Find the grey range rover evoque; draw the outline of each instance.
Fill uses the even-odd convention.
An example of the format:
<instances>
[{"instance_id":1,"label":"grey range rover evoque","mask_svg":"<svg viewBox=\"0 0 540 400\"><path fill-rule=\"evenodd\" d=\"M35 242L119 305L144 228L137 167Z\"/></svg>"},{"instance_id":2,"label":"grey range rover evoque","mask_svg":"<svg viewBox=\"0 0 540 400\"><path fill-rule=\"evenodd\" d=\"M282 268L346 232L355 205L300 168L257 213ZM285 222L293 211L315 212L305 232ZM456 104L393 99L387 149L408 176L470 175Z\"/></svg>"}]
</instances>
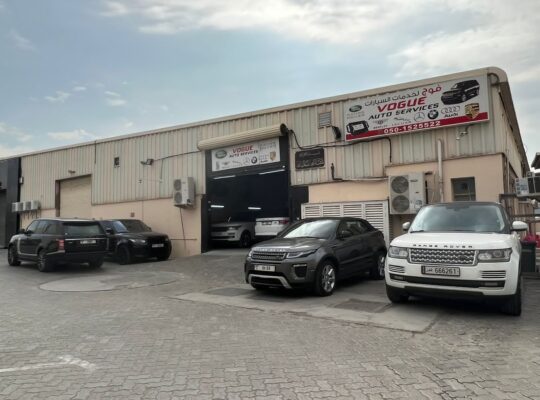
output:
<instances>
[{"instance_id":1,"label":"grey range rover evoque","mask_svg":"<svg viewBox=\"0 0 540 400\"><path fill-rule=\"evenodd\" d=\"M282 232L274 239L258 244L251 249L245 261L245 280L256 289L279 287L288 289L299 288L312 288L318 296L332 295L337 281L364 273L369 272L371 279L384 279L384 263L386 255L386 247L383 234L366 221L358 218L338 217L309 219L298 221Z\"/></svg>"}]
</instances>

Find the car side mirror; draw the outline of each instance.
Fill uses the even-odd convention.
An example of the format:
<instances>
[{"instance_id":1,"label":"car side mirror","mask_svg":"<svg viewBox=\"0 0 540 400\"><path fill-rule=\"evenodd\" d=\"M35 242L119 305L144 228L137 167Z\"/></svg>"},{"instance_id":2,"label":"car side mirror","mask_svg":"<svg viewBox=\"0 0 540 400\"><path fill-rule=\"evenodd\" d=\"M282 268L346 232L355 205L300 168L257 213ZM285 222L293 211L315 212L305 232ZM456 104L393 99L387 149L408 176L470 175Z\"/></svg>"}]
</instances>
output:
<instances>
[{"instance_id":1,"label":"car side mirror","mask_svg":"<svg viewBox=\"0 0 540 400\"><path fill-rule=\"evenodd\" d=\"M349 230L341 230L339 233L339 237L340 239L344 239L352 236L352 232Z\"/></svg>"},{"instance_id":2,"label":"car side mirror","mask_svg":"<svg viewBox=\"0 0 540 400\"><path fill-rule=\"evenodd\" d=\"M28 236L34 233L32 232L34 231L29 230L25 230L24 234Z\"/></svg>"},{"instance_id":3,"label":"car side mirror","mask_svg":"<svg viewBox=\"0 0 540 400\"><path fill-rule=\"evenodd\" d=\"M114 232L112 228L107 228L106 227L105 232L110 235L114 234Z\"/></svg>"},{"instance_id":4,"label":"car side mirror","mask_svg":"<svg viewBox=\"0 0 540 400\"><path fill-rule=\"evenodd\" d=\"M27 231L23 228L22 228L19 230L19 234L25 234L26 232Z\"/></svg>"},{"instance_id":5,"label":"car side mirror","mask_svg":"<svg viewBox=\"0 0 540 400\"><path fill-rule=\"evenodd\" d=\"M409 222L404 223L402 226L404 232L405 230L405 232L409 230L411 225L411 223Z\"/></svg>"},{"instance_id":6,"label":"car side mirror","mask_svg":"<svg viewBox=\"0 0 540 400\"><path fill-rule=\"evenodd\" d=\"M515 232L522 231L526 231L528 230L528 226L527 223L520 221L514 221L512 224L512 231L517 231Z\"/></svg>"}]
</instances>

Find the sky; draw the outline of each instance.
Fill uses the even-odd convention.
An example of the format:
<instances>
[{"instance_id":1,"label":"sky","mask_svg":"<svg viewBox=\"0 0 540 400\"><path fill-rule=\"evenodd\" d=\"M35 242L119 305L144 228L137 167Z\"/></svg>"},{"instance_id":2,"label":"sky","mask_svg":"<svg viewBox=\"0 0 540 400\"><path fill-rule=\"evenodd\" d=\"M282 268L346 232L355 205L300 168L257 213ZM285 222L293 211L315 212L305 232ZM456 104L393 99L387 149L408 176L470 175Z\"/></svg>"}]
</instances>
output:
<instances>
[{"instance_id":1,"label":"sky","mask_svg":"<svg viewBox=\"0 0 540 400\"><path fill-rule=\"evenodd\" d=\"M507 71L522 135L530 162L540 147L540 137L535 128L540 118L540 0L474 0L227 0L100 0L84 1L62 0L0 0L0 157L201 120L363 90L482 67L497 66Z\"/></svg>"}]
</instances>

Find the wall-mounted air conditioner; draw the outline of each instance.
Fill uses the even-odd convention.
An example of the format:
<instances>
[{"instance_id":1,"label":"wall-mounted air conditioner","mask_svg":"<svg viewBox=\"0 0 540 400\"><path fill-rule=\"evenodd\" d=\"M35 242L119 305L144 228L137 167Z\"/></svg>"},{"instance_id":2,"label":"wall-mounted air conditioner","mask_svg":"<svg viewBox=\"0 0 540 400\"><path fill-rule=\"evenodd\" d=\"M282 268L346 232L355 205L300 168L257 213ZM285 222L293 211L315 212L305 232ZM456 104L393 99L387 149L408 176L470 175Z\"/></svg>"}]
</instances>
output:
<instances>
[{"instance_id":1,"label":"wall-mounted air conditioner","mask_svg":"<svg viewBox=\"0 0 540 400\"><path fill-rule=\"evenodd\" d=\"M26 201L24 202L23 203L23 211L30 211L32 210L31 206L32 208L32 202L30 201Z\"/></svg>"},{"instance_id":2,"label":"wall-mounted air conditioner","mask_svg":"<svg viewBox=\"0 0 540 400\"><path fill-rule=\"evenodd\" d=\"M16 203L12 203L12 212L17 213L22 212L23 210L23 203L21 202L14 202Z\"/></svg>"},{"instance_id":3,"label":"wall-mounted air conditioner","mask_svg":"<svg viewBox=\"0 0 540 400\"><path fill-rule=\"evenodd\" d=\"M31 210L33 211L40 210L41 206L40 201L36 200L32 200L34 201L31 201Z\"/></svg>"},{"instance_id":4,"label":"wall-mounted air conditioner","mask_svg":"<svg viewBox=\"0 0 540 400\"><path fill-rule=\"evenodd\" d=\"M180 207L187 207L195 205L195 185L193 177L182 177L184 178L175 179L173 182L173 201L175 206Z\"/></svg>"},{"instance_id":5,"label":"wall-mounted air conditioner","mask_svg":"<svg viewBox=\"0 0 540 400\"><path fill-rule=\"evenodd\" d=\"M390 209L390 214L415 214L426 203L425 194L425 182L423 173L410 173L406 175L392 176L389 177Z\"/></svg>"}]
</instances>

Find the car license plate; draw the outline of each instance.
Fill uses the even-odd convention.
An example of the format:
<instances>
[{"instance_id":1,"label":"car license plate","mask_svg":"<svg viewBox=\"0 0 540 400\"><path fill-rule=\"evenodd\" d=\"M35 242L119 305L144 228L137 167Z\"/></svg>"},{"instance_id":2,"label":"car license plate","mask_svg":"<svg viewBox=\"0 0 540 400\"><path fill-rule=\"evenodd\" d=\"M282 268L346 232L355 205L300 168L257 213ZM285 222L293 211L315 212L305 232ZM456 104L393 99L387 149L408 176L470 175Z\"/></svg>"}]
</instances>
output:
<instances>
[{"instance_id":1,"label":"car license plate","mask_svg":"<svg viewBox=\"0 0 540 400\"><path fill-rule=\"evenodd\" d=\"M433 266L423 266L422 269L422 273L426 275L433 275L454 276L460 276L460 268L458 267Z\"/></svg>"},{"instance_id":2,"label":"car license plate","mask_svg":"<svg viewBox=\"0 0 540 400\"><path fill-rule=\"evenodd\" d=\"M163 248L164 246L164 244L162 243L158 243L160 244L152 244L152 247L155 248Z\"/></svg>"},{"instance_id":3,"label":"car license plate","mask_svg":"<svg viewBox=\"0 0 540 400\"><path fill-rule=\"evenodd\" d=\"M96 240L81 240L80 243L81 244L83 245L96 244Z\"/></svg>"},{"instance_id":4,"label":"car license plate","mask_svg":"<svg viewBox=\"0 0 540 400\"><path fill-rule=\"evenodd\" d=\"M275 266L273 265L255 265L254 268L257 271L274 272L275 272Z\"/></svg>"}]
</instances>

